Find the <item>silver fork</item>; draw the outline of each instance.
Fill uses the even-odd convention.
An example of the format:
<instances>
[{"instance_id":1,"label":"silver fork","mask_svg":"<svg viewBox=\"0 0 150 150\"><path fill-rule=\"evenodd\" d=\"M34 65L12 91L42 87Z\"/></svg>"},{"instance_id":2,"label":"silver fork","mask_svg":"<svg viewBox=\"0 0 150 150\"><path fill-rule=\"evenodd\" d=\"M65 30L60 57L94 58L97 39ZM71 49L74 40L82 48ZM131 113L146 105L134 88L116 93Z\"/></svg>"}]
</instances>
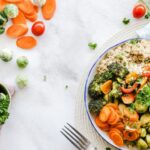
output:
<instances>
[{"instance_id":1,"label":"silver fork","mask_svg":"<svg viewBox=\"0 0 150 150\"><path fill-rule=\"evenodd\" d=\"M72 126L68 123L67 122L67 126L64 126L60 132L75 146L78 150L97 150L97 148L92 145L90 141L86 138L78 131Z\"/></svg>"}]
</instances>

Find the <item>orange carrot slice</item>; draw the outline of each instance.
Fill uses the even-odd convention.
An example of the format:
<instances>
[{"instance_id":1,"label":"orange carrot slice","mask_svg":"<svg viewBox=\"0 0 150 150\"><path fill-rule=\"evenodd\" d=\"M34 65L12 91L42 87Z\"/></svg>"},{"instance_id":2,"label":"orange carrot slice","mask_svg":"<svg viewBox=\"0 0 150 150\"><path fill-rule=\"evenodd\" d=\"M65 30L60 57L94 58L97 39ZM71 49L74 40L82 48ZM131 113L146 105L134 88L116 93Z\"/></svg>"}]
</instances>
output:
<instances>
[{"instance_id":1,"label":"orange carrot slice","mask_svg":"<svg viewBox=\"0 0 150 150\"><path fill-rule=\"evenodd\" d=\"M105 106L111 107L116 110L118 110L119 109L117 104L111 103L109 103Z\"/></svg>"},{"instance_id":2,"label":"orange carrot slice","mask_svg":"<svg viewBox=\"0 0 150 150\"><path fill-rule=\"evenodd\" d=\"M115 115L115 119L111 122L109 121L110 126L111 125L114 125L118 123L120 120L120 119L119 115L115 112L114 111Z\"/></svg>"},{"instance_id":3,"label":"orange carrot slice","mask_svg":"<svg viewBox=\"0 0 150 150\"><path fill-rule=\"evenodd\" d=\"M1 12L4 8L6 4L9 4L4 0L0 0L0 10Z\"/></svg>"},{"instance_id":4,"label":"orange carrot slice","mask_svg":"<svg viewBox=\"0 0 150 150\"><path fill-rule=\"evenodd\" d=\"M36 46L37 42L32 36L24 36L22 37L18 39L17 38L16 45L19 47L25 49L30 49Z\"/></svg>"},{"instance_id":5,"label":"orange carrot slice","mask_svg":"<svg viewBox=\"0 0 150 150\"><path fill-rule=\"evenodd\" d=\"M134 141L139 137L139 133L135 130L136 131L129 131L125 130L124 132L123 130L123 135L125 140L130 141Z\"/></svg>"},{"instance_id":6,"label":"orange carrot slice","mask_svg":"<svg viewBox=\"0 0 150 150\"><path fill-rule=\"evenodd\" d=\"M34 6L35 13L36 11L38 14L39 10L39 7L35 5Z\"/></svg>"},{"instance_id":7,"label":"orange carrot slice","mask_svg":"<svg viewBox=\"0 0 150 150\"><path fill-rule=\"evenodd\" d=\"M56 7L56 1L54 0L47 0L45 4L42 8L42 14L44 18L44 19L49 20L53 17Z\"/></svg>"},{"instance_id":8,"label":"orange carrot slice","mask_svg":"<svg viewBox=\"0 0 150 150\"><path fill-rule=\"evenodd\" d=\"M109 117L107 122L110 123L108 122L113 122L116 118L116 114L114 109L111 107L109 107L111 112L110 116Z\"/></svg>"},{"instance_id":9,"label":"orange carrot slice","mask_svg":"<svg viewBox=\"0 0 150 150\"><path fill-rule=\"evenodd\" d=\"M125 127L123 123L121 122L119 122L113 127L121 131L123 131Z\"/></svg>"},{"instance_id":10,"label":"orange carrot slice","mask_svg":"<svg viewBox=\"0 0 150 150\"><path fill-rule=\"evenodd\" d=\"M37 19L37 15L35 11L32 15L30 14L31 15L25 14L25 17L32 22L36 21Z\"/></svg>"},{"instance_id":11,"label":"orange carrot slice","mask_svg":"<svg viewBox=\"0 0 150 150\"><path fill-rule=\"evenodd\" d=\"M34 13L35 11L34 6L32 4L30 0L23 0L22 2L18 3L17 4L18 8L24 13L28 15L30 15Z\"/></svg>"},{"instance_id":12,"label":"orange carrot slice","mask_svg":"<svg viewBox=\"0 0 150 150\"><path fill-rule=\"evenodd\" d=\"M119 133L115 132L111 134L111 138L114 143L118 146L119 146L119 147L124 145L124 142L122 137Z\"/></svg>"},{"instance_id":13,"label":"orange carrot slice","mask_svg":"<svg viewBox=\"0 0 150 150\"><path fill-rule=\"evenodd\" d=\"M111 113L110 109L108 108L110 107L105 107L107 106L103 107L99 115L99 119L103 122L106 122L108 119Z\"/></svg>"},{"instance_id":14,"label":"orange carrot slice","mask_svg":"<svg viewBox=\"0 0 150 150\"><path fill-rule=\"evenodd\" d=\"M102 84L100 88L101 88L101 91L105 94L107 94L111 91L112 87L112 80L109 80L107 81L103 84Z\"/></svg>"},{"instance_id":15,"label":"orange carrot slice","mask_svg":"<svg viewBox=\"0 0 150 150\"><path fill-rule=\"evenodd\" d=\"M26 19L24 15L20 10L19 13L17 17L12 19L13 24L26 24Z\"/></svg>"},{"instance_id":16,"label":"orange carrot slice","mask_svg":"<svg viewBox=\"0 0 150 150\"><path fill-rule=\"evenodd\" d=\"M28 32L28 27L26 25L22 24L15 24L13 25L12 25L8 28L6 33L7 33L8 36L12 38L16 38L24 35Z\"/></svg>"},{"instance_id":17,"label":"orange carrot slice","mask_svg":"<svg viewBox=\"0 0 150 150\"><path fill-rule=\"evenodd\" d=\"M13 3L19 3L25 0L5 0L6 2Z\"/></svg>"}]
</instances>

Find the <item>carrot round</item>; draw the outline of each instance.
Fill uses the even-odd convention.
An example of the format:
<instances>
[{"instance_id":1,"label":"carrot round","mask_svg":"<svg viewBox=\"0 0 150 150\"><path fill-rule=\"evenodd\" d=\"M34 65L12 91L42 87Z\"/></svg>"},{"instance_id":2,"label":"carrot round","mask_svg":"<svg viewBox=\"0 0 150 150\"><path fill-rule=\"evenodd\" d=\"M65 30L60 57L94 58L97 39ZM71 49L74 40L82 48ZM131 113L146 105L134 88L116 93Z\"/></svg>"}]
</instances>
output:
<instances>
[{"instance_id":1,"label":"carrot round","mask_svg":"<svg viewBox=\"0 0 150 150\"><path fill-rule=\"evenodd\" d=\"M115 119L111 122L109 121L110 126L111 125L114 125L118 123L120 121L120 117L115 111Z\"/></svg>"},{"instance_id":2,"label":"carrot round","mask_svg":"<svg viewBox=\"0 0 150 150\"><path fill-rule=\"evenodd\" d=\"M4 11L3 10L6 4L7 4L9 3L4 0L0 0L0 11Z\"/></svg>"},{"instance_id":3,"label":"carrot round","mask_svg":"<svg viewBox=\"0 0 150 150\"><path fill-rule=\"evenodd\" d=\"M25 14L25 17L32 22L36 21L38 16L37 17L37 13L35 11L34 13L29 15L27 14Z\"/></svg>"},{"instance_id":4,"label":"carrot round","mask_svg":"<svg viewBox=\"0 0 150 150\"><path fill-rule=\"evenodd\" d=\"M108 122L113 122L116 118L116 114L114 109L111 107L109 107L111 112L110 116L109 117L107 122L110 123Z\"/></svg>"},{"instance_id":5,"label":"carrot round","mask_svg":"<svg viewBox=\"0 0 150 150\"><path fill-rule=\"evenodd\" d=\"M13 3L19 3L23 1L24 0L5 0L6 2Z\"/></svg>"},{"instance_id":6,"label":"carrot round","mask_svg":"<svg viewBox=\"0 0 150 150\"><path fill-rule=\"evenodd\" d=\"M44 19L49 20L53 17L56 7L56 1L54 0L46 0L46 3L45 4L42 8L42 14L44 18Z\"/></svg>"},{"instance_id":7,"label":"carrot round","mask_svg":"<svg viewBox=\"0 0 150 150\"><path fill-rule=\"evenodd\" d=\"M101 88L101 91L105 94L107 94L111 91L112 87L112 80L109 80L107 81L103 84L102 84L100 88Z\"/></svg>"},{"instance_id":8,"label":"carrot round","mask_svg":"<svg viewBox=\"0 0 150 150\"><path fill-rule=\"evenodd\" d=\"M107 106L103 107L99 115L99 119L103 122L106 122L108 119L111 113L110 109L108 108L110 107L105 107Z\"/></svg>"},{"instance_id":9,"label":"carrot round","mask_svg":"<svg viewBox=\"0 0 150 150\"><path fill-rule=\"evenodd\" d=\"M118 109L118 105L113 103L109 103L105 106L111 107L112 107L112 108L117 110Z\"/></svg>"},{"instance_id":10,"label":"carrot round","mask_svg":"<svg viewBox=\"0 0 150 150\"><path fill-rule=\"evenodd\" d=\"M134 141L139 137L139 133L136 131L129 131L125 130L124 132L123 130L123 135L125 140L130 141Z\"/></svg>"},{"instance_id":11,"label":"carrot round","mask_svg":"<svg viewBox=\"0 0 150 150\"><path fill-rule=\"evenodd\" d=\"M28 31L28 27L26 25L22 24L14 24L12 25L8 28L6 33L9 37L14 38L15 38L25 35Z\"/></svg>"},{"instance_id":12,"label":"carrot round","mask_svg":"<svg viewBox=\"0 0 150 150\"><path fill-rule=\"evenodd\" d=\"M25 14L30 15L32 15L35 11L34 7L30 0L23 0L22 2L18 3L17 4L18 8Z\"/></svg>"},{"instance_id":13,"label":"carrot round","mask_svg":"<svg viewBox=\"0 0 150 150\"><path fill-rule=\"evenodd\" d=\"M121 131L123 131L125 127L125 125L121 122L119 122L113 127Z\"/></svg>"},{"instance_id":14,"label":"carrot round","mask_svg":"<svg viewBox=\"0 0 150 150\"><path fill-rule=\"evenodd\" d=\"M24 15L20 10L19 13L17 17L12 19L13 24L26 24L26 19Z\"/></svg>"},{"instance_id":15,"label":"carrot round","mask_svg":"<svg viewBox=\"0 0 150 150\"><path fill-rule=\"evenodd\" d=\"M37 42L32 36L24 36L22 37L18 39L17 38L16 45L19 47L25 49L30 49L36 46Z\"/></svg>"}]
</instances>

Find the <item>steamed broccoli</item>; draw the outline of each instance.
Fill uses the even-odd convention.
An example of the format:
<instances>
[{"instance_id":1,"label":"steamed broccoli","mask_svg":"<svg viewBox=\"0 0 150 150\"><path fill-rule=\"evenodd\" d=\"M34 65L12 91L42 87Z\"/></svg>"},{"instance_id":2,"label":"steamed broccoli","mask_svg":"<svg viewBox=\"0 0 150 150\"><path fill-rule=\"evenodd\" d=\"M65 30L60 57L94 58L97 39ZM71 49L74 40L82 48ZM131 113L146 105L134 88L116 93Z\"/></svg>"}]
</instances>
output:
<instances>
[{"instance_id":1,"label":"steamed broccoli","mask_svg":"<svg viewBox=\"0 0 150 150\"><path fill-rule=\"evenodd\" d=\"M127 68L122 66L118 63L116 62L114 62L109 65L107 67L109 71L110 72L111 72L117 77L124 78L129 72Z\"/></svg>"},{"instance_id":2,"label":"steamed broccoli","mask_svg":"<svg viewBox=\"0 0 150 150\"><path fill-rule=\"evenodd\" d=\"M109 94L110 97L116 99L118 99L122 94L121 90L120 89L120 84L116 82L113 82L113 86L112 90Z\"/></svg>"},{"instance_id":3,"label":"steamed broccoli","mask_svg":"<svg viewBox=\"0 0 150 150\"><path fill-rule=\"evenodd\" d=\"M107 103L106 102L105 100L91 100L89 103L88 107L89 107L90 112L94 115L98 115L103 106Z\"/></svg>"},{"instance_id":4,"label":"steamed broccoli","mask_svg":"<svg viewBox=\"0 0 150 150\"><path fill-rule=\"evenodd\" d=\"M93 80L90 84L88 90L89 96L94 99L98 99L101 95L102 93L100 89L100 84L99 84L95 81Z\"/></svg>"}]
</instances>

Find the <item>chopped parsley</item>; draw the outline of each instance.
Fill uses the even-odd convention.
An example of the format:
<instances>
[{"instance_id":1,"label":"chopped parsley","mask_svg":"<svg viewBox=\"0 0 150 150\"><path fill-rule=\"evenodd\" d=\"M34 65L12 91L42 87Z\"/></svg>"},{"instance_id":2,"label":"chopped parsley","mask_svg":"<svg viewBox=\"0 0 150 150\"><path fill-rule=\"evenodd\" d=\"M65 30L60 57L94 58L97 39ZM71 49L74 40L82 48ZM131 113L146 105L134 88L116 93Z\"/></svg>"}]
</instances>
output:
<instances>
[{"instance_id":1,"label":"chopped parsley","mask_svg":"<svg viewBox=\"0 0 150 150\"><path fill-rule=\"evenodd\" d=\"M150 12L147 12L146 16L145 14L145 19L149 19L150 17Z\"/></svg>"},{"instance_id":2,"label":"chopped parsley","mask_svg":"<svg viewBox=\"0 0 150 150\"><path fill-rule=\"evenodd\" d=\"M132 39L131 41L130 39L130 44L133 44L134 45L138 43L140 41L137 39Z\"/></svg>"},{"instance_id":3,"label":"chopped parsley","mask_svg":"<svg viewBox=\"0 0 150 150\"><path fill-rule=\"evenodd\" d=\"M90 49L95 50L97 46L97 44L95 43L90 42L88 45Z\"/></svg>"},{"instance_id":4,"label":"chopped parsley","mask_svg":"<svg viewBox=\"0 0 150 150\"><path fill-rule=\"evenodd\" d=\"M126 25L130 23L130 19L124 18L122 22Z\"/></svg>"}]
</instances>

